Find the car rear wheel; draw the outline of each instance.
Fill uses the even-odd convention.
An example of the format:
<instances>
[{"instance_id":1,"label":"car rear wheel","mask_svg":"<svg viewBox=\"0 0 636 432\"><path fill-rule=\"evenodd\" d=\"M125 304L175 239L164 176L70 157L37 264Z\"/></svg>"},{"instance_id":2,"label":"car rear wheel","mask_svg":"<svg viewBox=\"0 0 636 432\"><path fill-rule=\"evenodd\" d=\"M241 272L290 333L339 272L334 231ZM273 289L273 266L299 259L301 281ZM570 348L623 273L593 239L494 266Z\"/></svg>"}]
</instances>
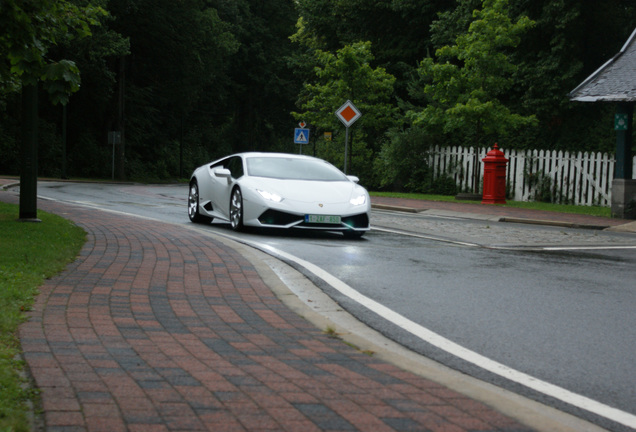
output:
<instances>
[{"instance_id":1,"label":"car rear wheel","mask_svg":"<svg viewBox=\"0 0 636 432\"><path fill-rule=\"evenodd\" d=\"M230 202L230 222L233 230L238 231L243 230L243 204L242 193L238 187L232 191Z\"/></svg>"},{"instance_id":2,"label":"car rear wheel","mask_svg":"<svg viewBox=\"0 0 636 432\"><path fill-rule=\"evenodd\" d=\"M190 185L189 189L188 200L188 215L191 221L197 223L210 223L213 219L213 218L199 214L199 191L197 182L193 181Z\"/></svg>"}]
</instances>

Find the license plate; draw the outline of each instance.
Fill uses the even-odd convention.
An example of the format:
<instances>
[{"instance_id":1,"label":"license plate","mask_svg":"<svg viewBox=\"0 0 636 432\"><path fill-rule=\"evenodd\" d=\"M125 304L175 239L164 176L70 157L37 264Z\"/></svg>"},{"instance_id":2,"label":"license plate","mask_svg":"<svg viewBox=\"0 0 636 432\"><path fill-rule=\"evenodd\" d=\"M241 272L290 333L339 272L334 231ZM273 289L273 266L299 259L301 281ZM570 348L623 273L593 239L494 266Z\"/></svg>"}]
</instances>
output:
<instances>
[{"instance_id":1,"label":"license plate","mask_svg":"<svg viewBox=\"0 0 636 432\"><path fill-rule=\"evenodd\" d=\"M332 215L305 215L305 223L332 224L341 224L341 217Z\"/></svg>"}]
</instances>

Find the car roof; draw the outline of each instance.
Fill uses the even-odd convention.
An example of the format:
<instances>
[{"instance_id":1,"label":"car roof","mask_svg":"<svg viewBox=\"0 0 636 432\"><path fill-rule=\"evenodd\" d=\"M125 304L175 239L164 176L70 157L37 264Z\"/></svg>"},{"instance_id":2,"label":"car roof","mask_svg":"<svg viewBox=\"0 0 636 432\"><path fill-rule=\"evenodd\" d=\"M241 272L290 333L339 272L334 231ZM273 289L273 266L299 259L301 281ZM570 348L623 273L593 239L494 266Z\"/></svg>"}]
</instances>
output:
<instances>
[{"instance_id":1,"label":"car roof","mask_svg":"<svg viewBox=\"0 0 636 432\"><path fill-rule=\"evenodd\" d=\"M311 156L299 154L284 153L278 152L242 152L244 153L239 153L233 156L241 156L245 158L250 157L282 157L289 158L310 159L318 159Z\"/></svg>"}]
</instances>

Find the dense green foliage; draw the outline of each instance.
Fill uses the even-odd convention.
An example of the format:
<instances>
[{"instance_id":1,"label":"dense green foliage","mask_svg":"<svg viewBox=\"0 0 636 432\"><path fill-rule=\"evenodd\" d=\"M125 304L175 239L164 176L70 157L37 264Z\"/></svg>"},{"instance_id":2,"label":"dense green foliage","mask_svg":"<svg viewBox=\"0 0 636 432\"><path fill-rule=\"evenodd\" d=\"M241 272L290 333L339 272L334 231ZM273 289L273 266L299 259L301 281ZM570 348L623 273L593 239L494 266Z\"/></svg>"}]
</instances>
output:
<instances>
[{"instance_id":1,"label":"dense green foliage","mask_svg":"<svg viewBox=\"0 0 636 432\"><path fill-rule=\"evenodd\" d=\"M0 389L0 430L19 431L30 431L27 413L29 408L24 404L36 395L27 386L23 386L23 380L17 372L21 369L22 363L17 356L20 351L16 333L18 325L25 319L23 311L29 308L39 287L45 279L59 272L76 257L85 240L85 232L80 228L58 216L42 212L38 214L43 223L18 222L18 206L0 203L0 292Z\"/></svg>"},{"instance_id":2,"label":"dense green foliage","mask_svg":"<svg viewBox=\"0 0 636 432\"><path fill-rule=\"evenodd\" d=\"M315 79L305 84L300 101L303 112L293 114L298 120L305 121L312 125L316 135L326 132L332 132L332 140L314 140L314 154L322 158L327 159L340 166L344 166L344 155L345 133L342 133L343 126L333 113L349 99L364 114L356 123L350 134L347 166L358 175L363 183L368 184L374 182L372 161L376 159L376 154L380 151L384 135L387 130L397 125L398 109L392 104L393 86L396 79L380 67L373 69L370 65L373 59L370 42L347 45L335 54L318 50L314 53L316 57Z\"/></svg>"},{"instance_id":3,"label":"dense green foliage","mask_svg":"<svg viewBox=\"0 0 636 432\"><path fill-rule=\"evenodd\" d=\"M242 150L299 151L293 143L293 129L301 119L313 128L310 150L342 167L344 129L332 113L349 98L364 114L351 129L351 167L367 186L428 190L431 186L422 159L432 144L489 145L496 140L505 148L614 151L613 105L570 103L568 93L619 50L636 26L636 7L632 0L272 0L181 0L37 0L29 2L6 0L0 6L0 172L16 174L20 156L20 86L40 80L41 92L51 96L40 98L40 175L61 176L65 165L70 176L110 177L113 148L108 131L122 131L122 141L115 146L116 177L155 179L185 177L195 167L215 157ZM333 141L324 141L322 132L333 132Z\"/></svg>"},{"instance_id":4,"label":"dense green foliage","mask_svg":"<svg viewBox=\"0 0 636 432\"><path fill-rule=\"evenodd\" d=\"M64 0L57 1L35 0L24 2L13 0L5 0L0 7L0 26L3 30L0 35L0 92L5 92L19 89L21 83L32 84L39 80L43 82L51 97L52 103L66 103L69 94L79 90L79 70L73 61L59 58L52 59L49 51L50 47L69 39L81 39L91 35L90 26L98 24L98 17L105 14L104 10L96 5L80 6Z\"/></svg>"},{"instance_id":5,"label":"dense green foliage","mask_svg":"<svg viewBox=\"0 0 636 432\"><path fill-rule=\"evenodd\" d=\"M501 100L514 84L513 75L519 68L511 62L506 49L517 47L523 34L535 24L528 17L522 16L515 22L511 21L506 0L485 0L483 9L474 11L472 21L467 31L458 35L453 45L446 45L436 51L437 62L428 57L422 61L417 71L423 82L420 89L427 103L423 107L412 110L408 113L413 124L448 134L460 130L463 136L472 136L475 142L480 142L483 135L489 136L491 142L534 123L534 116L523 116L515 113Z\"/></svg>"}]
</instances>

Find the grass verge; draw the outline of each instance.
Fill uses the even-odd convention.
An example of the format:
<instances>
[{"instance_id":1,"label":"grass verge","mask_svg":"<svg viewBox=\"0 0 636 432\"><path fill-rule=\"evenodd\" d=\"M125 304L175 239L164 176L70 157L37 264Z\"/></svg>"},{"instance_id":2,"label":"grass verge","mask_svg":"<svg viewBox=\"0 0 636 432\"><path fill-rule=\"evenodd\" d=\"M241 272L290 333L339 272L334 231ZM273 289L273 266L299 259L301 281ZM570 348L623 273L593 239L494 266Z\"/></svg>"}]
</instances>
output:
<instances>
[{"instance_id":1,"label":"grass verge","mask_svg":"<svg viewBox=\"0 0 636 432\"><path fill-rule=\"evenodd\" d=\"M37 212L42 223L18 222L19 206L0 202L0 405L0 431L30 431L28 402L34 402L37 396L36 391L26 386L21 374L24 368L24 364L19 355L21 350L17 334L18 325L25 320L24 312L30 308L39 286L47 279L63 270L66 265L75 259L86 239L85 232L74 224L58 216L42 212Z\"/></svg>"},{"instance_id":2,"label":"grass verge","mask_svg":"<svg viewBox=\"0 0 636 432\"><path fill-rule=\"evenodd\" d=\"M530 202L508 201L506 204L495 204L499 206L549 211L578 214L611 218L611 210L609 207L557 204L538 202ZM374 192L370 192L371 196L415 199L433 201L455 202L458 203L464 202L479 203L479 201L463 201L457 200L454 196L438 195L432 195L413 193Z\"/></svg>"}]
</instances>

